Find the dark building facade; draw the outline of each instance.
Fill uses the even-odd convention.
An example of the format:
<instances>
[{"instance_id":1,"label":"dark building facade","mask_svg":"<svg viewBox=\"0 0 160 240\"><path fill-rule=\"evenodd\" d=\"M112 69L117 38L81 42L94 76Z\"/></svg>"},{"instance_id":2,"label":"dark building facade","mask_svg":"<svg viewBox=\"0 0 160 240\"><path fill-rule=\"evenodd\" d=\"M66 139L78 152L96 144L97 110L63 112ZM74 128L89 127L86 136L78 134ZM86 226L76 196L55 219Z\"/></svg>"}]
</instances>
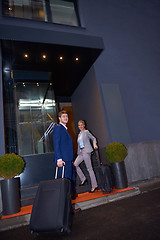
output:
<instances>
[{"instance_id":1,"label":"dark building facade","mask_svg":"<svg viewBox=\"0 0 160 240\"><path fill-rule=\"evenodd\" d=\"M90 0L64 1L58 0L18 1L3 0L0 6L0 124L1 141L0 154L7 152L15 152L23 156L27 163L25 171L21 176L22 186L28 186L36 184L41 180L53 177L51 164L53 156L52 140L50 135L43 141L39 141L52 122L57 121L56 116L57 111L63 107L70 108L76 126L79 119L86 120L87 126L97 138L102 159L105 159L105 148L109 142L122 142L128 146L144 142L156 142L156 150L159 146L160 132L158 127L160 120L160 93L160 33L159 29L160 23L160 2L156 0L137 0L133 1L121 0ZM146 175L139 174L132 178L130 159L127 163L128 176L130 181L146 178ZM158 167L160 154L156 151L156 163ZM149 175L149 177L160 175L159 171ZM75 131L73 126L73 139L75 136ZM133 163L137 165L136 158ZM152 161L151 166L156 165Z\"/></svg>"}]
</instances>

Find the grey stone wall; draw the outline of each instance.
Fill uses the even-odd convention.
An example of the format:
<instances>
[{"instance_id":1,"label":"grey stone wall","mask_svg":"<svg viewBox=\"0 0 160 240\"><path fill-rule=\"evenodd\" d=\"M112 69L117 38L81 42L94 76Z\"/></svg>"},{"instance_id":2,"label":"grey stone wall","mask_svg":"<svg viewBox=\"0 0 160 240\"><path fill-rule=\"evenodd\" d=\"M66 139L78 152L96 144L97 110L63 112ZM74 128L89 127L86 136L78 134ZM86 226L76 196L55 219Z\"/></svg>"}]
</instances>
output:
<instances>
[{"instance_id":1,"label":"grey stone wall","mask_svg":"<svg viewBox=\"0 0 160 240\"><path fill-rule=\"evenodd\" d=\"M138 143L130 144L126 146L128 150L128 154L125 160L125 164L129 183L136 181L153 178L156 177L160 177L160 139L156 141L142 142Z\"/></svg>"}]
</instances>

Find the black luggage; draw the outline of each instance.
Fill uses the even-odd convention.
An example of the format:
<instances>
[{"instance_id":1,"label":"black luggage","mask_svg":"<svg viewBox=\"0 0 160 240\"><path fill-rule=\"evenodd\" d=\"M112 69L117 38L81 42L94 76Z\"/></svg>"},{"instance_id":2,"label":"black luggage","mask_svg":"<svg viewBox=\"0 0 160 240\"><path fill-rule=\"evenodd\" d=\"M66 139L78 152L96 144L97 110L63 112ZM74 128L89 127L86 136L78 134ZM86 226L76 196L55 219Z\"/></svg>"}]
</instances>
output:
<instances>
[{"instance_id":1,"label":"black luggage","mask_svg":"<svg viewBox=\"0 0 160 240\"><path fill-rule=\"evenodd\" d=\"M103 165L99 157L99 155L98 150L94 151L96 152L96 158L98 162L98 166L100 179L101 183L101 189L103 194L108 193L110 193L112 191L113 187L113 179L111 171L109 166L107 165Z\"/></svg>"},{"instance_id":2,"label":"black luggage","mask_svg":"<svg viewBox=\"0 0 160 240\"><path fill-rule=\"evenodd\" d=\"M72 211L71 194L71 184L69 179L63 178L59 178L57 179L56 179L45 181L40 182L35 198L31 215L30 223L29 225L31 232L42 233L55 233L53 232L59 233L63 232L69 233L71 230ZM64 175L64 166L63 168L63 177ZM56 168L56 174L57 172L57 168Z\"/></svg>"}]
</instances>

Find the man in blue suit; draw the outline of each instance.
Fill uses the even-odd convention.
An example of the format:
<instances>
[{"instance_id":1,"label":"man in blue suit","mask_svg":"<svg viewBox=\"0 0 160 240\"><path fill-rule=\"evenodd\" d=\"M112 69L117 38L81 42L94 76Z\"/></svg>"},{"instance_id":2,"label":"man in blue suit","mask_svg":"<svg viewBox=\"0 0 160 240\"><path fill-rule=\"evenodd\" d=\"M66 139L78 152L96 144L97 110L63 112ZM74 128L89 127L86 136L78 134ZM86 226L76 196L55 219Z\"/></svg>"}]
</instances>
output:
<instances>
[{"instance_id":1,"label":"man in blue suit","mask_svg":"<svg viewBox=\"0 0 160 240\"><path fill-rule=\"evenodd\" d=\"M58 113L59 123L59 124L54 127L53 132L54 155L54 160L57 164L58 167L61 167L64 165L65 165L65 178L67 178L71 180L72 192L72 199L75 199L77 196L75 188L75 168L73 164L74 159L73 144L72 139L67 130L68 117L68 113L65 111L61 111ZM61 168L61 172L62 172L62 168Z\"/></svg>"}]
</instances>

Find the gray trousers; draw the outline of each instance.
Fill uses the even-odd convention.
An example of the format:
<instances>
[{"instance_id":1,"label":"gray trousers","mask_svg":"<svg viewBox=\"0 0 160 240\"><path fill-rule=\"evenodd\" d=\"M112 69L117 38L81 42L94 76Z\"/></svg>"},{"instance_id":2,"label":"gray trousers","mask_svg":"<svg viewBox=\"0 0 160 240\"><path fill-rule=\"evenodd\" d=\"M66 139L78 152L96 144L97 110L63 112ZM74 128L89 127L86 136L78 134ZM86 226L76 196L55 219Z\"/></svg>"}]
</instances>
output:
<instances>
[{"instance_id":1,"label":"gray trousers","mask_svg":"<svg viewBox=\"0 0 160 240\"><path fill-rule=\"evenodd\" d=\"M91 160L91 153L86 153L84 149L82 149L80 154L77 157L74 163L75 167L76 167L76 171L81 181L85 180L86 178L84 174L79 166L79 164L83 161L84 161L88 172L89 172L90 177L91 181L92 188L96 188L97 187L97 183L95 175L92 167Z\"/></svg>"}]
</instances>

